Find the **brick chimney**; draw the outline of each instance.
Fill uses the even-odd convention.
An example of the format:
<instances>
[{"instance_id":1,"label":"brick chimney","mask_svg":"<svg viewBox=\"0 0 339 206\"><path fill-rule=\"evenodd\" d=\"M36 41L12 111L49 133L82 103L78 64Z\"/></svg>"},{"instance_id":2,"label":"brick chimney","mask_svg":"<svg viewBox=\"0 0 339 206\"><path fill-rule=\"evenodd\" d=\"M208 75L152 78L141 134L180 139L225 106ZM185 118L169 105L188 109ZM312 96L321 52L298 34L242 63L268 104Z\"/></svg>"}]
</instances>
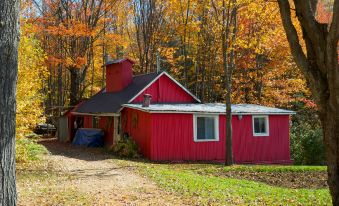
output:
<instances>
[{"instance_id":1,"label":"brick chimney","mask_svg":"<svg viewBox=\"0 0 339 206\"><path fill-rule=\"evenodd\" d=\"M150 106L152 96L149 94L144 94L144 99L142 105L142 107L149 107L149 104Z\"/></svg>"},{"instance_id":2,"label":"brick chimney","mask_svg":"<svg viewBox=\"0 0 339 206\"><path fill-rule=\"evenodd\" d=\"M132 81L133 72L132 71L132 66L134 63L133 61L127 58L123 58L125 59L114 60L107 62L106 67L106 92L118 92L122 90L129 85Z\"/></svg>"}]
</instances>

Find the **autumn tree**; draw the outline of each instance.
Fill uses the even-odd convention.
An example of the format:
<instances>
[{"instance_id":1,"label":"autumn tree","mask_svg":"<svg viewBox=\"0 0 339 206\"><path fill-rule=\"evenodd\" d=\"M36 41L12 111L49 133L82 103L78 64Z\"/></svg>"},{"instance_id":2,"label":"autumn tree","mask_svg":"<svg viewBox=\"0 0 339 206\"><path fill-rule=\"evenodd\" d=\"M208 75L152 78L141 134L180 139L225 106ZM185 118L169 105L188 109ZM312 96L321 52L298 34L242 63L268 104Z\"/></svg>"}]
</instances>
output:
<instances>
[{"instance_id":1,"label":"autumn tree","mask_svg":"<svg viewBox=\"0 0 339 206\"><path fill-rule=\"evenodd\" d=\"M0 167L1 171L0 176L1 187L0 198L0 204L4 206L12 206L16 205L17 198L16 187L15 164L15 130L16 122L15 124L16 102L16 85L17 79L18 57L19 31L19 1L15 0L1 0L0 3L0 93L1 95L0 102Z\"/></svg>"},{"instance_id":2,"label":"autumn tree","mask_svg":"<svg viewBox=\"0 0 339 206\"><path fill-rule=\"evenodd\" d=\"M309 0L305 1L293 0L293 4L286 0L278 0L283 25L285 29L288 41L290 45L292 55L298 66L303 73L308 82L314 98L319 108L319 116L322 124L324 135L324 141L326 149L326 161L328 168L328 183L332 197L332 201L333 205L339 205L339 113L339 75L338 52L339 30L339 0L335 0L333 4L333 15L332 22L324 23L319 23L316 19L317 0ZM305 44L305 49L303 48L296 29L292 21L292 16L291 12L292 8L295 13L302 30L302 37Z\"/></svg>"},{"instance_id":3,"label":"autumn tree","mask_svg":"<svg viewBox=\"0 0 339 206\"><path fill-rule=\"evenodd\" d=\"M57 55L53 56L59 61L58 67L64 66L70 73L70 104L74 106L81 98L81 86L86 76L90 64L91 58L87 58L91 55L91 49L93 45L93 38L95 38L95 29L102 14L103 8L103 0L93 0L91 1L74 2L72 1L61 1L51 2L49 5L50 10L55 12L47 13L46 12L44 18L48 19L48 23L42 25L45 27L44 31L48 33L50 38L54 38L54 46L50 49L54 49L51 51L57 51ZM63 71L59 71L60 74Z\"/></svg>"},{"instance_id":4,"label":"autumn tree","mask_svg":"<svg viewBox=\"0 0 339 206\"><path fill-rule=\"evenodd\" d=\"M138 56L140 67L141 73L148 73L155 70L156 58L156 54L159 48L162 38L162 31L165 27L165 21L163 18L163 14L166 7L166 2L161 1L157 0L133 0L132 2L134 25L134 31L137 48L138 52Z\"/></svg>"},{"instance_id":5,"label":"autumn tree","mask_svg":"<svg viewBox=\"0 0 339 206\"><path fill-rule=\"evenodd\" d=\"M29 132L36 124L44 121L43 112L44 114L44 109L42 105L47 93L42 92L45 85L48 74L47 68L45 63L46 59L46 55L41 47L41 42L36 38L34 25L26 23L23 18L21 21L21 37L19 46L18 69L17 99L16 127L17 133L17 137Z\"/></svg>"}]
</instances>

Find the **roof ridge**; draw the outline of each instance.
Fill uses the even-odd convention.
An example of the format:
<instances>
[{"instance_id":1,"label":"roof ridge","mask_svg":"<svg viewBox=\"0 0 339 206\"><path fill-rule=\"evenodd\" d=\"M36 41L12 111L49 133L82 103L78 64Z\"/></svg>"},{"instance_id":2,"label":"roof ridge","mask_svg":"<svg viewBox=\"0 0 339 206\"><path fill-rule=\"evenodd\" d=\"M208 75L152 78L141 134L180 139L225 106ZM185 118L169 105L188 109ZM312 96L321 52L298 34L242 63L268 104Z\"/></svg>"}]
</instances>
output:
<instances>
[{"instance_id":1,"label":"roof ridge","mask_svg":"<svg viewBox=\"0 0 339 206\"><path fill-rule=\"evenodd\" d=\"M143 74L133 75L133 78L136 77L142 76L149 75L157 73L160 74L164 72L164 71L160 72L154 72Z\"/></svg>"}]
</instances>

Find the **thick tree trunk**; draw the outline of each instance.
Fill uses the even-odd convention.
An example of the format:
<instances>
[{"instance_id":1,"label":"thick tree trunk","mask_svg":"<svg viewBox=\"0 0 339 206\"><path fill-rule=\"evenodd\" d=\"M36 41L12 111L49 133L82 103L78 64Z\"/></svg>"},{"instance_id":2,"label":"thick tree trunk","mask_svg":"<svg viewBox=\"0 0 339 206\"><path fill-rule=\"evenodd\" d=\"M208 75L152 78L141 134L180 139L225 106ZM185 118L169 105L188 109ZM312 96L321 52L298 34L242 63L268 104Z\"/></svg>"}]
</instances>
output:
<instances>
[{"instance_id":1,"label":"thick tree trunk","mask_svg":"<svg viewBox=\"0 0 339 206\"><path fill-rule=\"evenodd\" d=\"M328 183L332 197L333 205L339 205L339 166L338 168L339 162L339 111L332 111L328 110L326 115L321 115L321 119L323 127L324 133L324 140L326 147L326 160L328 168ZM339 105L338 106L339 109Z\"/></svg>"},{"instance_id":2,"label":"thick tree trunk","mask_svg":"<svg viewBox=\"0 0 339 206\"><path fill-rule=\"evenodd\" d=\"M16 191L15 160L15 123L16 101L15 97L16 93L16 87L18 62L19 22L19 0L2 0L0 3L0 185L1 183L0 192L0 205L9 206L16 205L17 194Z\"/></svg>"},{"instance_id":3,"label":"thick tree trunk","mask_svg":"<svg viewBox=\"0 0 339 206\"><path fill-rule=\"evenodd\" d=\"M294 1L296 15L301 26L306 49L306 54L300 44L297 31L292 22L290 1L282 0L278 0L282 22L286 32L288 41L290 45L291 51L294 59L308 81L311 90L315 100L319 108L320 117L324 134L324 140L326 152L326 161L328 169L328 183L332 197L333 205L339 205L339 139L339 66L338 62L339 18L339 0L333 1L333 16L332 21L327 24L321 24L315 20L315 10L318 0L299 1L295 0Z\"/></svg>"},{"instance_id":4,"label":"thick tree trunk","mask_svg":"<svg viewBox=\"0 0 339 206\"><path fill-rule=\"evenodd\" d=\"M73 106L74 106L79 103L80 81L80 73L79 69L75 68L70 68L69 70L71 75L70 76L71 85L70 92L70 105Z\"/></svg>"}]
</instances>

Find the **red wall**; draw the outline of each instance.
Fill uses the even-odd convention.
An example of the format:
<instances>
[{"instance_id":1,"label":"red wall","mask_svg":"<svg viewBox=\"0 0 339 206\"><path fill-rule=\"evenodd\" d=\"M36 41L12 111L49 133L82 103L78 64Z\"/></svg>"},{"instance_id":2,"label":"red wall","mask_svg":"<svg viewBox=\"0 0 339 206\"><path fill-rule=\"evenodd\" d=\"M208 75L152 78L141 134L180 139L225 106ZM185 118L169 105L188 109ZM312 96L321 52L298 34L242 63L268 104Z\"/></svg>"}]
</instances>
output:
<instances>
[{"instance_id":1,"label":"red wall","mask_svg":"<svg viewBox=\"0 0 339 206\"><path fill-rule=\"evenodd\" d=\"M289 132L289 115L273 115L269 116L269 135L271 136L254 137L252 127L252 116L246 114L240 121L237 116L233 116L233 149L235 162L240 163L244 163L248 162L253 163L274 163L290 163ZM225 118L223 118L223 122L225 122Z\"/></svg>"},{"instance_id":2,"label":"red wall","mask_svg":"<svg viewBox=\"0 0 339 206\"><path fill-rule=\"evenodd\" d=\"M99 124L99 128L103 130L105 133L104 139L105 145L109 146L113 145L113 141L114 123L114 117L100 117Z\"/></svg>"},{"instance_id":3,"label":"red wall","mask_svg":"<svg viewBox=\"0 0 339 206\"><path fill-rule=\"evenodd\" d=\"M150 158L151 158L151 153L150 155L151 147L151 138L152 118L150 113L146 113L141 111L128 108L124 108L121 113L122 117L122 126L124 133L126 133L134 139L138 146L140 151L145 157Z\"/></svg>"},{"instance_id":4,"label":"red wall","mask_svg":"<svg viewBox=\"0 0 339 206\"><path fill-rule=\"evenodd\" d=\"M92 128L92 116L83 116L84 120L84 128Z\"/></svg>"},{"instance_id":5,"label":"red wall","mask_svg":"<svg viewBox=\"0 0 339 206\"><path fill-rule=\"evenodd\" d=\"M130 120L126 123L125 131L129 132L136 141L141 149L142 153L151 160L158 161L173 160L171 161L190 160L194 161L198 160L219 161L224 161L225 157L225 115L219 116L219 141L205 142L194 142L193 133L193 114L152 114L130 109L125 109L129 115L125 116ZM252 116L248 115L244 115L241 121L237 116L233 116L233 149L234 159L236 163L290 163L289 136L289 115L279 116L269 116L270 136L262 137L254 137L252 129ZM138 125L134 130L131 126L132 113L138 114Z\"/></svg>"},{"instance_id":6,"label":"red wall","mask_svg":"<svg viewBox=\"0 0 339 206\"><path fill-rule=\"evenodd\" d=\"M224 161L225 149L225 115L219 115L219 142L194 142L193 133L193 114L162 114L148 113L133 109L128 108L124 108L121 113L122 117L122 126L124 133L128 133L134 139L138 145L141 153L146 157L154 161L160 161L171 160L175 161L186 160L197 161L195 160ZM233 131L233 147L234 161L237 163L290 163L289 115L274 115L269 116L269 132L270 136L258 137L253 137L252 124L252 115L244 115L240 121L236 115L232 117ZM99 123L99 127L105 131L105 145L113 145L113 118L110 124L107 124L108 117L101 117ZM88 128L92 127L92 116L84 116L84 127Z\"/></svg>"},{"instance_id":7,"label":"red wall","mask_svg":"<svg viewBox=\"0 0 339 206\"><path fill-rule=\"evenodd\" d=\"M106 70L106 91L109 92L115 92L120 91L129 85L132 81L132 62L128 60L122 61L124 62L113 64L107 65Z\"/></svg>"},{"instance_id":8,"label":"red wall","mask_svg":"<svg viewBox=\"0 0 339 206\"><path fill-rule=\"evenodd\" d=\"M219 141L211 142L194 142L193 133L193 114L152 114L152 148L151 152L152 156L151 159L154 160L222 160L225 152L224 151L225 140L224 135L221 135ZM220 128L220 134L221 134L222 130Z\"/></svg>"},{"instance_id":9,"label":"red wall","mask_svg":"<svg viewBox=\"0 0 339 206\"><path fill-rule=\"evenodd\" d=\"M163 103L192 103L197 102L193 97L186 92L179 86L175 83L168 77L166 75L162 75L160 78L147 88L144 92L134 99L133 103L139 103L143 102L143 95L146 94L151 94L152 96L152 103L162 102Z\"/></svg>"}]
</instances>

